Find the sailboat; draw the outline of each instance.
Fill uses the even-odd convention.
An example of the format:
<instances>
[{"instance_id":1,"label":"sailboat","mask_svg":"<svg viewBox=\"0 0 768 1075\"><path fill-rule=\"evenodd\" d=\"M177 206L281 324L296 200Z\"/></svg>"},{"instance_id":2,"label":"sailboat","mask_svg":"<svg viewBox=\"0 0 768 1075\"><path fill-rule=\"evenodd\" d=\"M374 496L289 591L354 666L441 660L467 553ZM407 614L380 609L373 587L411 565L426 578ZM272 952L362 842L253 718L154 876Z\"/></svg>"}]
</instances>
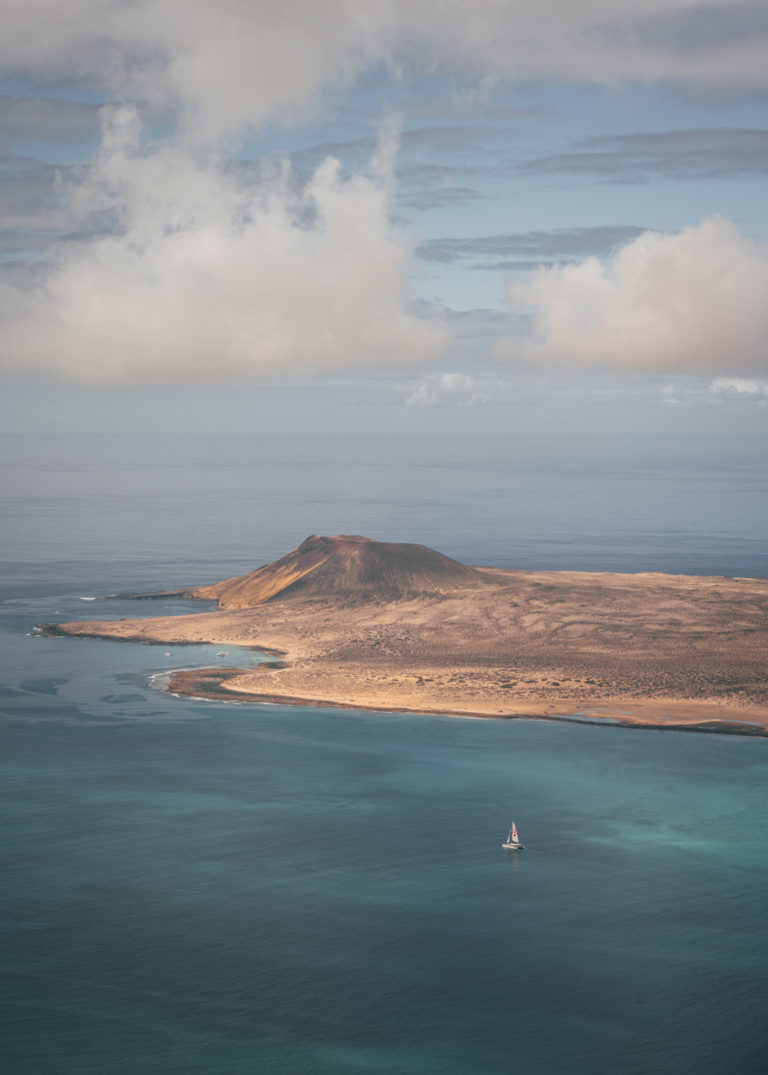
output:
<instances>
[{"instance_id":1,"label":"sailboat","mask_svg":"<svg viewBox=\"0 0 768 1075\"><path fill-rule=\"evenodd\" d=\"M507 840L502 845L503 848L510 850L520 850L524 849L524 845L520 842L515 822L512 821Z\"/></svg>"}]
</instances>

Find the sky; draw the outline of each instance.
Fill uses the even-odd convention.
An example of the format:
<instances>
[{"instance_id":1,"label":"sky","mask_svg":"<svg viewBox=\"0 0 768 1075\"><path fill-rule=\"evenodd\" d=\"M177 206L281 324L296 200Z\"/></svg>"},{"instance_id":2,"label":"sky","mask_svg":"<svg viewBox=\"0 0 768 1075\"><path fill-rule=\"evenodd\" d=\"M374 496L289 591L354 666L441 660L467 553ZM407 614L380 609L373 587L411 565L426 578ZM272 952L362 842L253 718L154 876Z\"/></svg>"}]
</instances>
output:
<instances>
[{"instance_id":1,"label":"sky","mask_svg":"<svg viewBox=\"0 0 768 1075\"><path fill-rule=\"evenodd\" d=\"M764 433L768 427L768 7L763 1L623 0L291 0L0 0L0 422L4 431L401 432L467 433L548 431Z\"/></svg>"}]
</instances>

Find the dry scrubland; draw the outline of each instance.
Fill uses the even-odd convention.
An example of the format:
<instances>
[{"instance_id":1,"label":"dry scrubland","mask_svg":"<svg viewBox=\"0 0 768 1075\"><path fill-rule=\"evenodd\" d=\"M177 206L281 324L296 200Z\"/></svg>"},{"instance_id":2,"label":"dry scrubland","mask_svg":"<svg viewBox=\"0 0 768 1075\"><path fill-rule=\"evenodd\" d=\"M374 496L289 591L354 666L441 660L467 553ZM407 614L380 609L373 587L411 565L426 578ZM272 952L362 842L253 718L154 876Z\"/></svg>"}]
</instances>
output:
<instances>
[{"instance_id":1,"label":"dry scrubland","mask_svg":"<svg viewBox=\"0 0 768 1075\"><path fill-rule=\"evenodd\" d=\"M627 722L768 735L768 580L638 574L510 571L462 565L420 545L376 543L362 537L311 538L283 558L242 577L184 591L187 596L218 601L218 610L184 616L47 625L42 632L168 643L199 641L255 646L275 652L276 659L257 669L198 670L174 674L168 685L173 692L233 700L313 702L350 707L501 717L579 714Z\"/></svg>"}]
</instances>

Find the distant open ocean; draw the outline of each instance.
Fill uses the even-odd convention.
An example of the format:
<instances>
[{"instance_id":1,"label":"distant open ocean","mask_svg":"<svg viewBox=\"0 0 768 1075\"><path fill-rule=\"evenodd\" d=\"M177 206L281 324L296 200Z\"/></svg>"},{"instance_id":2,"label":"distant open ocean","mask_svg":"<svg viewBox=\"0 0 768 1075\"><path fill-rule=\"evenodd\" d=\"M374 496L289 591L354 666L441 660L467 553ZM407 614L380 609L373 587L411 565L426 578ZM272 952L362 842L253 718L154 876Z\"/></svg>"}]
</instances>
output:
<instances>
[{"instance_id":1,"label":"distant open ocean","mask_svg":"<svg viewBox=\"0 0 768 1075\"><path fill-rule=\"evenodd\" d=\"M214 647L167 647L29 636L35 622L190 611L183 601L143 604L82 600L117 591L168 588L235 575L274 559L314 532L422 542L467 562L508 567L768 576L768 447L737 438L369 437L0 436L4 538L0 591L3 836L2 986L5 1015L0 1067L11 1075L434 1075L757 1075L768 1070L768 843L768 742L737 737L519 721L503 722L274 706L250 707L176 699L152 688L150 677L170 668L233 662ZM513 817L528 850L514 855L500 849Z\"/></svg>"}]
</instances>

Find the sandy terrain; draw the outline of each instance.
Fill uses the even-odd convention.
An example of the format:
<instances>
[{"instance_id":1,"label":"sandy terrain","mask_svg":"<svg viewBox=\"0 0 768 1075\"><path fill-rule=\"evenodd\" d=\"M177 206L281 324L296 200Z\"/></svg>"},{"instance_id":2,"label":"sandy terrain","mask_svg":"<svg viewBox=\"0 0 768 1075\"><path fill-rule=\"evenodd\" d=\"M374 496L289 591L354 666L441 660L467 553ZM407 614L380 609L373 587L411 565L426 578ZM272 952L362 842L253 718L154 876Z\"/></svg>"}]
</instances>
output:
<instances>
[{"instance_id":1,"label":"sandy terrain","mask_svg":"<svg viewBox=\"0 0 768 1075\"><path fill-rule=\"evenodd\" d=\"M636 574L505 571L480 567L445 581L430 576L429 590L345 586L330 593L313 566L311 586L293 584L255 606L163 618L61 624L42 628L42 633L93 636L167 643L196 641L255 646L285 656L257 669L177 673L167 685L171 691L233 700L311 702L349 707L493 717L579 715L627 723L768 735L768 580ZM238 603L243 601L243 580L235 580ZM189 594L210 597L213 586Z\"/></svg>"}]
</instances>

